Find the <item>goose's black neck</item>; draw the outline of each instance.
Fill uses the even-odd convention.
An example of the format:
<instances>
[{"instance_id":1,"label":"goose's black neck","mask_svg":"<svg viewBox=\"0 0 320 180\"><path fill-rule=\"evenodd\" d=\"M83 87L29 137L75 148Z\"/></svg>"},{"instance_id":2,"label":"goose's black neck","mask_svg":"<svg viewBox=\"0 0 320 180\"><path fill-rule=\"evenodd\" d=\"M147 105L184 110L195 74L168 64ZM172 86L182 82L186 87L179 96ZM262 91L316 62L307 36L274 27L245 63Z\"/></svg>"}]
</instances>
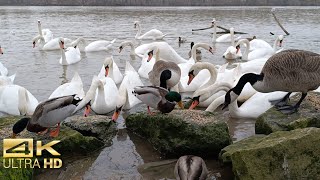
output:
<instances>
[{"instance_id":1,"label":"goose's black neck","mask_svg":"<svg viewBox=\"0 0 320 180\"><path fill-rule=\"evenodd\" d=\"M160 87L162 87L166 89L167 89L167 83L166 81L171 78L171 74L172 75L170 70L166 70L162 71L162 72L160 76Z\"/></svg>"},{"instance_id":2,"label":"goose's black neck","mask_svg":"<svg viewBox=\"0 0 320 180\"><path fill-rule=\"evenodd\" d=\"M264 77L264 75L263 74L257 75L259 74L250 73L246 73L248 74L244 74L239 80L237 84L233 89L233 91L235 94L240 95L241 92L245 85L245 84L249 82L252 86L258 81L262 81Z\"/></svg>"}]
</instances>

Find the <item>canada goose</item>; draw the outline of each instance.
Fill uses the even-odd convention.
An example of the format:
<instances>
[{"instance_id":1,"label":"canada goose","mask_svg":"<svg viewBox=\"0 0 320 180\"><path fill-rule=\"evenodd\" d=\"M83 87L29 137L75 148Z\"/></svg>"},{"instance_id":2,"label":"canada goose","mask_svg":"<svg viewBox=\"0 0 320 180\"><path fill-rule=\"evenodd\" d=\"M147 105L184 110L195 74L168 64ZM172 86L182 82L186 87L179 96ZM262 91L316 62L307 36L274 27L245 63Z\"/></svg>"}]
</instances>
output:
<instances>
[{"instance_id":1,"label":"canada goose","mask_svg":"<svg viewBox=\"0 0 320 180\"><path fill-rule=\"evenodd\" d=\"M176 180L204 180L206 179L208 175L208 171L206 165L204 161L201 157L191 155L187 155L179 158L175 166L174 172Z\"/></svg>"},{"instance_id":2,"label":"canada goose","mask_svg":"<svg viewBox=\"0 0 320 180\"><path fill-rule=\"evenodd\" d=\"M14 124L12 137L14 137L21 132L26 128L31 132L42 133L46 133L48 128L52 127L58 124L57 128L49 133L51 137L57 137L59 133L60 129L60 122L66 118L72 115L79 102L82 101L74 95L69 96L64 96L51 99L45 101L39 104L36 108L31 118L27 117L21 119Z\"/></svg>"},{"instance_id":3,"label":"canada goose","mask_svg":"<svg viewBox=\"0 0 320 180\"><path fill-rule=\"evenodd\" d=\"M149 106L155 109L157 109L163 113L168 113L172 111L177 103L182 109L184 108L183 104L181 100L181 95L178 93L174 91L170 91L170 92L164 88L156 86L137 86L132 93L140 100L148 106L148 110L149 114L152 114L149 108Z\"/></svg>"},{"instance_id":4,"label":"canada goose","mask_svg":"<svg viewBox=\"0 0 320 180\"><path fill-rule=\"evenodd\" d=\"M177 64L173 62L168 62L163 60L159 60L159 48L155 47L154 47L149 51L148 56L149 56L148 61L152 59L154 52L156 55L156 62L153 67L152 71L149 72L149 79L153 86L159 86L169 90L173 87L179 83L181 76L181 70Z\"/></svg>"},{"instance_id":5,"label":"canada goose","mask_svg":"<svg viewBox=\"0 0 320 180\"><path fill-rule=\"evenodd\" d=\"M293 50L286 50L278 53L269 58L269 59L265 64L260 74L248 73L243 75L235 87L228 91L226 95L223 109L228 106L231 102L235 101L240 94L243 88L248 81L251 84L253 88L259 92L263 92L284 91L289 93L285 97L275 104L282 113L289 114L293 113L297 111L301 103L306 96L308 91L314 90L318 88L320 84L320 55L309 51L292 49ZM286 102L292 92L302 92L302 95L300 99L296 104L292 106L286 105Z\"/></svg>"}]
</instances>

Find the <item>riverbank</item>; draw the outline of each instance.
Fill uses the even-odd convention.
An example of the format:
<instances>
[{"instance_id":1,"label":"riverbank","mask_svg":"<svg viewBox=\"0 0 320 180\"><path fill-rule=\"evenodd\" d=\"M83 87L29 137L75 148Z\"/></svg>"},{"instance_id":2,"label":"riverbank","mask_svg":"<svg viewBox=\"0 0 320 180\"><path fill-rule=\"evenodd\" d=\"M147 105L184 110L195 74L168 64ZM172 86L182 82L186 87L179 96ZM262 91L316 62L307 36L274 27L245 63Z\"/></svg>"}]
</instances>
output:
<instances>
[{"instance_id":1,"label":"riverbank","mask_svg":"<svg viewBox=\"0 0 320 180\"><path fill-rule=\"evenodd\" d=\"M50 1L44 0L8 0L4 1L0 1L0 6L18 6L16 5L23 6L320 6L320 1L316 0L289 0L291 1L285 0L263 0L259 1L253 0L217 0L213 1L201 0L164 0L160 1L156 0L62 0L54 0Z\"/></svg>"}]
</instances>

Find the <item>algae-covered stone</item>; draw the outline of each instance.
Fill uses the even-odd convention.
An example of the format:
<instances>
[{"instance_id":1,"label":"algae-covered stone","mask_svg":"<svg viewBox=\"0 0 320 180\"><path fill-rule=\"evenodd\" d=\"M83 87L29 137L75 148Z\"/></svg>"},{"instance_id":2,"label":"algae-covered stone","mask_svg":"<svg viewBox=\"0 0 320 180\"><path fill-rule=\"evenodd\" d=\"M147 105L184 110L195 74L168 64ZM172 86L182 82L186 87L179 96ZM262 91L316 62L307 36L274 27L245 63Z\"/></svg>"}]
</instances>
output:
<instances>
[{"instance_id":1,"label":"algae-covered stone","mask_svg":"<svg viewBox=\"0 0 320 180\"><path fill-rule=\"evenodd\" d=\"M59 136L55 138L51 138L48 134L42 136L35 133L32 133L25 130L18 135L17 138L33 138L35 142L37 140L42 141L42 145L43 144L47 143L53 140L61 140L61 142L55 145L54 144L54 149L58 151L62 156L69 156L75 153L86 154L98 149L104 146L104 143L100 140L94 137L84 136L80 133L70 128L65 126L61 126L61 128ZM14 116L4 118L0 118L0 139L10 138L12 133L12 128L15 122L19 120L22 117ZM2 149L2 142L0 145L1 149L0 154L1 156L3 152Z\"/></svg>"},{"instance_id":2,"label":"algae-covered stone","mask_svg":"<svg viewBox=\"0 0 320 180\"><path fill-rule=\"evenodd\" d=\"M113 122L109 116L93 115L86 117L85 117L77 115L76 116L72 116L66 119L63 123L65 125L87 136L91 136L96 137L100 140L104 141L104 142L109 144L112 142L112 138L116 135L117 130L116 127L116 123Z\"/></svg>"},{"instance_id":3,"label":"algae-covered stone","mask_svg":"<svg viewBox=\"0 0 320 180\"><path fill-rule=\"evenodd\" d=\"M276 131L286 131L295 129L299 128L314 127L320 127L320 111L319 113L320 105L320 93L310 92L306 98L302 103L297 113L296 113L290 115L286 115L278 111L274 108L272 108L258 118L255 125L255 130L257 134L269 134ZM291 103L296 103L300 97L300 93L290 98Z\"/></svg>"},{"instance_id":4,"label":"algae-covered stone","mask_svg":"<svg viewBox=\"0 0 320 180\"><path fill-rule=\"evenodd\" d=\"M220 153L220 157L224 163L232 163L232 166L235 177L242 180L253 179L320 179L320 129L316 128L306 128L302 129L298 129L290 131L279 131L266 136L254 136L244 140L242 140L224 148Z\"/></svg>"},{"instance_id":5,"label":"algae-covered stone","mask_svg":"<svg viewBox=\"0 0 320 180\"><path fill-rule=\"evenodd\" d=\"M33 169L31 168L25 168L24 164L22 162L21 168L4 168L9 165L8 162L4 162L4 160L1 156L0 158L0 179L3 180L24 180L33 179ZM15 158L14 160L14 164L18 164L17 160Z\"/></svg>"},{"instance_id":6,"label":"algae-covered stone","mask_svg":"<svg viewBox=\"0 0 320 180\"><path fill-rule=\"evenodd\" d=\"M160 114L160 113L151 116L145 113L138 113L127 117L126 122L127 128L144 137L158 150L162 153L168 156L180 157L181 155L190 154L201 156L215 156L219 153L221 149L230 144L231 140L228 131L228 127L223 117L218 117L211 113L195 110L175 110L168 114Z\"/></svg>"}]
</instances>

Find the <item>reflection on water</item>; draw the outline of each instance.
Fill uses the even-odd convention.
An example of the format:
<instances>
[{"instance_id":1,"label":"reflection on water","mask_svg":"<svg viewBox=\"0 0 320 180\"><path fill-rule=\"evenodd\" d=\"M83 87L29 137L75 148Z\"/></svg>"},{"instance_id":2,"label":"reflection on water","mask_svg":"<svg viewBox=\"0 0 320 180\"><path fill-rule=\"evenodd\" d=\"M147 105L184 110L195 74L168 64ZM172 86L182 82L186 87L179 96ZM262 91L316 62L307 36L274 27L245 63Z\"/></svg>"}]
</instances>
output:
<instances>
[{"instance_id":1,"label":"reflection on water","mask_svg":"<svg viewBox=\"0 0 320 180\"><path fill-rule=\"evenodd\" d=\"M235 142L249 137L255 134L255 119L241 119L229 118L229 119L227 123L229 128L230 135L233 141Z\"/></svg>"}]
</instances>

